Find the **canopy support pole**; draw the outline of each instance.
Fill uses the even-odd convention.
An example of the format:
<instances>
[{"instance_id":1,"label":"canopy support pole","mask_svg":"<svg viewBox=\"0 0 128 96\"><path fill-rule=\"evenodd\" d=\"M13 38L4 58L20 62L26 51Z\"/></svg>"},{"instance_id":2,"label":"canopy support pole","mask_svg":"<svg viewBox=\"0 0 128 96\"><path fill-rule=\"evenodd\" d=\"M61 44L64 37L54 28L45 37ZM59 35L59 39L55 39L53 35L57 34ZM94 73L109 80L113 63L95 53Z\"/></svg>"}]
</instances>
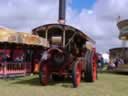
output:
<instances>
[{"instance_id":1,"label":"canopy support pole","mask_svg":"<svg viewBox=\"0 0 128 96\"><path fill-rule=\"evenodd\" d=\"M46 29L45 36L46 39L48 39L48 29Z\"/></svg>"},{"instance_id":2,"label":"canopy support pole","mask_svg":"<svg viewBox=\"0 0 128 96\"><path fill-rule=\"evenodd\" d=\"M64 29L63 34L63 47L65 47L65 43L66 37L65 38L66 34L66 31Z\"/></svg>"}]
</instances>

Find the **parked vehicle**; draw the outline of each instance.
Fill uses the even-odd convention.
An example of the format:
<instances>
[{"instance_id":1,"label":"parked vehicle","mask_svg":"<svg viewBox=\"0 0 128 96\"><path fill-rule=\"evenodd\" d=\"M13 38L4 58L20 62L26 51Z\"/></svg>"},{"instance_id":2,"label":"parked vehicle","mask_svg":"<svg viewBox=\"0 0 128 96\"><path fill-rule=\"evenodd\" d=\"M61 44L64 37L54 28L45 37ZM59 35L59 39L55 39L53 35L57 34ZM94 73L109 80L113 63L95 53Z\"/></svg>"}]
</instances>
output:
<instances>
[{"instance_id":1,"label":"parked vehicle","mask_svg":"<svg viewBox=\"0 0 128 96\"><path fill-rule=\"evenodd\" d=\"M96 66L96 60L97 56L96 55L96 49L91 45L95 44L95 41L88 36L83 32L76 28L65 24L65 1L67 0L59 0L59 21L58 19L59 24L56 23L44 25L36 28L32 30L33 34L44 38L48 40L50 44L50 47L46 49L45 50L42 54L42 57L40 61L40 68L39 75L40 81L42 85L47 85L50 78L51 76L53 80L58 80L58 77L62 77L63 78L68 77L66 78L71 78L73 85L73 87L76 87L80 85L81 78L84 78L85 81L92 82L96 80L97 69ZM89 42L91 42L90 44L86 44Z\"/></svg>"},{"instance_id":2,"label":"parked vehicle","mask_svg":"<svg viewBox=\"0 0 128 96\"><path fill-rule=\"evenodd\" d=\"M40 36L44 38L46 37L49 41L50 43L50 47L43 52L41 60L40 70L39 75L41 84L46 85L47 85L50 77L51 77L51 75L54 80L58 77L71 77L73 84L74 88L75 87L79 86L82 76L83 76L84 80L90 82L92 82L96 80L96 73L97 75L96 68L96 53L95 48L88 44L85 44L89 41L93 43L96 43L92 39L85 34L79 30L75 28L68 25L56 24L50 24L42 26L41 26L33 30L33 34L39 35ZM83 75L84 73L84 77Z\"/></svg>"}]
</instances>

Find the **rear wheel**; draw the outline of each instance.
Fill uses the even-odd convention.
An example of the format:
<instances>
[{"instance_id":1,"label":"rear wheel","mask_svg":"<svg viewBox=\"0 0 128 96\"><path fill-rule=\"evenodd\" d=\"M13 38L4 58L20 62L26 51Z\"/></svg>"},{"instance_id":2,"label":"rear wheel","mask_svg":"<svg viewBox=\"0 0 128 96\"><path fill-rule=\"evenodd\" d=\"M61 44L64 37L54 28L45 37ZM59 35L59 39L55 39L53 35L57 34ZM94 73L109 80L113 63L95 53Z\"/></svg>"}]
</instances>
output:
<instances>
[{"instance_id":1,"label":"rear wheel","mask_svg":"<svg viewBox=\"0 0 128 96\"><path fill-rule=\"evenodd\" d=\"M78 61L76 62L74 63L76 64L73 64L72 76L73 86L75 88L79 86L80 84L81 79L81 75L82 67L80 62Z\"/></svg>"},{"instance_id":2,"label":"rear wheel","mask_svg":"<svg viewBox=\"0 0 128 96\"><path fill-rule=\"evenodd\" d=\"M40 68L39 75L40 83L43 85L47 85L49 80L48 67L46 64L41 67Z\"/></svg>"},{"instance_id":3,"label":"rear wheel","mask_svg":"<svg viewBox=\"0 0 128 96\"><path fill-rule=\"evenodd\" d=\"M92 51L88 50L85 57L86 58L86 62L85 66L86 64L85 69L85 74L84 72L85 77L84 75L85 81L90 82L92 82L96 80L97 76L97 71L96 64L96 60L95 53Z\"/></svg>"}]
</instances>

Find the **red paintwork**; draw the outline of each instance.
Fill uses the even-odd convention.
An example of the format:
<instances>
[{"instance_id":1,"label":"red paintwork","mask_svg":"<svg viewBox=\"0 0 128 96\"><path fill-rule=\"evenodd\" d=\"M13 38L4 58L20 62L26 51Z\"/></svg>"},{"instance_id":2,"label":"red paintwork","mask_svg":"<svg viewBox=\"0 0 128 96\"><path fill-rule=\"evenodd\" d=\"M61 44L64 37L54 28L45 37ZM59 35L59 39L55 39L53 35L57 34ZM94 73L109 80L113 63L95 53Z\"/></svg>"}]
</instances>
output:
<instances>
[{"instance_id":1,"label":"red paintwork","mask_svg":"<svg viewBox=\"0 0 128 96\"><path fill-rule=\"evenodd\" d=\"M24 50L19 48L16 48L14 51L13 55L13 59L19 58L23 58L22 57L24 54Z\"/></svg>"},{"instance_id":2,"label":"red paintwork","mask_svg":"<svg viewBox=\"0 0 128 96\"><path fill-rule=\"evenodd\" d=\"M80 84L81 78L82 66L81 62L80 62L77 67L76 72L76 80L75 81L77 86L81 85Z\"/></svg>"},{"instance_id":3,"label":"red paintwork","mask_svg":"<svg viewBox=\"0 0 128 96\"><path fill-rule=\"evenodd\" d=\"M76 86L79 86L80 84L82 73L83 72L85 71L85 57L83 56L85 55L85 51L81 51L81 52L82 53L77 55L77 54L73 56L76 56L75 58L71 56L68 53L68 58L64 50L59 48L50 48L45 51L46 53L47 51L48 56L47 54L47 59L42 61L41 64L41 65L45 65L45 68L47 64L47 70L44 70L45 73L44 72L43 75L45 74L45 77L43 78L42 78L41 82L44 82L44 85L47 85L48 81L48 76L53 75L51 74L55 74L61 76L67 77L71 77L72 70L74 62L74 61L78 61L79 64L78 65L76 69L76 74L75 78L76 76L75 80ZM60 55L60 54L65 56L66 60L63 62L65 63L59 66L56 65L56 62L54 65L53 58L53 54L56 53L59 57ZM93 81L96 80L97 75L96 70L97 72L96 65L96 61L97 59L95 49L92 51L94 52L93 57L92 64L93 62ZM58 54L57 52L59 52L59 56ZM84 55L81 55L82 54L84 54ZM42 71L41 69L40 71Z\"/></svg>"},{"instance_id":4,"label":"red paintwork","mask_svg":"<svg viewBox=\"0 0 128 96\"><path fill-rule=\"evenodd\" d=\"M42 69L44 73L43 72L43 77L41 78L43 83L43 85L47 85L48 83L49 76L49 72L47 64L46 63L43 67L43 69Z\"/></svg>"},{"instance_id":5,"label":"red paintwork","mask_svg":"<svg viewBox=\"0 0 128 96\"><path fill-rule=\"evenodd\" d=\"M25 55L24 52L23 48L17 47L16 46L16 50L15 48L14 50L11 58L11 49L9 49L9 48L5 50L6 49L0 49L0 53L4 54L6 56L7 60L5 61L3 61L3 58L1 54L0 57L0 78L2 76L11 75L24 74L32 72L31 71L32 66L31 68L32 65L31 64L33 63L29 62L20 62L16 61L15 62L16 58L20 58Z\"/></svg>"}]
</instances>

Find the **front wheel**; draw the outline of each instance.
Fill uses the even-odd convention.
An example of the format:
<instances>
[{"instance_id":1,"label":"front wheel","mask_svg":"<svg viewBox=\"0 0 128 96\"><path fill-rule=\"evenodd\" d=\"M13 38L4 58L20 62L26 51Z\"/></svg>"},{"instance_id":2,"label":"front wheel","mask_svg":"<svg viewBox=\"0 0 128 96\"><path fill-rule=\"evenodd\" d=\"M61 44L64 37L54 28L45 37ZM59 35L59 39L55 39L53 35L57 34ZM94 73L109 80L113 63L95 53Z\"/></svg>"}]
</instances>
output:
<instances>
[{"instance_id":1,"label":"front wheel","mask_svg":"<svg viewBox=\"0 0 128 96\"><path fill-rule=\"evenodd\" d=\"M43 85L47 85L49 80L48 70L48 66L46 64L40 67L39 76L40 83Z\"/></svg>"},{"instance_id":2,"label":"front wheel","mask_svg":"<svg viewBox=\"0 0 128 96\"><path fill-rule=\"evenodd\" d=\"M81 79L81 75L82 67L80 62L78 61L77 61L73 64L72 75L73 87L75 88L79 86L80 84Z\"/></svg>"}]
</instances>

